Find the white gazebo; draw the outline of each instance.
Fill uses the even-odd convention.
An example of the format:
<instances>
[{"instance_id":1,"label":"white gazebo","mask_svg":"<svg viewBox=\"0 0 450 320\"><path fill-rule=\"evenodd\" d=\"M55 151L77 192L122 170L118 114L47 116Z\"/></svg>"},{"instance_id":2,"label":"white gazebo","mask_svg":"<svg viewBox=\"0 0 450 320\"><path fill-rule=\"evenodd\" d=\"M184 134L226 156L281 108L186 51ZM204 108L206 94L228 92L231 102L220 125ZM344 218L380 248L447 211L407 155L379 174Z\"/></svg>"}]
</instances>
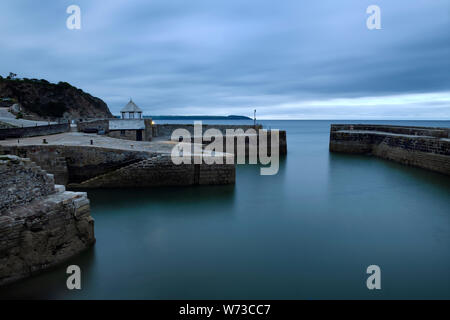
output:
<instances>
[{"instance_id":1,"label":"white gazebo","mask_svg":"<svg viewBox=\"0 0 450 320\"><path fill-rule=\"evenodd\" d=\"M130 98L130 100L127 104L121 111L121 118L124 119L142 119L142 112L143 112Z\"/></svg>"}]
</instances>

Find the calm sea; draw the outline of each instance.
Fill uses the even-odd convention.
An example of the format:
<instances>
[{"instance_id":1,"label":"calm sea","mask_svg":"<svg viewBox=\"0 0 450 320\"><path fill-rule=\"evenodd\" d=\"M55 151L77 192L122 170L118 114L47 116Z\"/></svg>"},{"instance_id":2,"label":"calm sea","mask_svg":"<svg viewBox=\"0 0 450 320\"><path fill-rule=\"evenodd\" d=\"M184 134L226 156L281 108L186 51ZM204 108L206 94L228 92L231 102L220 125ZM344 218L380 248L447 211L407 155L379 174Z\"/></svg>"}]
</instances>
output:
<instances>
[{"instance_id":1,"label":"calm sea","mask_svg":"<svg viewBox=\"0 0 450 320\"><path fill-rule=\"evenodd\" d=\"M74 292L66 289L66 265L0 290L0 298L99 299L299 299L346 298L369 299L450 298L450 177L368 156L330 154L328 150L330 123L384 123L406 125L450 127L449 121L262 121L265 127L287 129L288 155L281 163L277 176L260 176L258 166L242 165L236 169L236 186L217 186L170 188L103 190L89 191L97 241L93 249L75 258L67 264L78 264L82 270L82 290ZM366 286L366 268L373 263L381 268L381 290L369 291Z\"/></svg>"}]
</instances>

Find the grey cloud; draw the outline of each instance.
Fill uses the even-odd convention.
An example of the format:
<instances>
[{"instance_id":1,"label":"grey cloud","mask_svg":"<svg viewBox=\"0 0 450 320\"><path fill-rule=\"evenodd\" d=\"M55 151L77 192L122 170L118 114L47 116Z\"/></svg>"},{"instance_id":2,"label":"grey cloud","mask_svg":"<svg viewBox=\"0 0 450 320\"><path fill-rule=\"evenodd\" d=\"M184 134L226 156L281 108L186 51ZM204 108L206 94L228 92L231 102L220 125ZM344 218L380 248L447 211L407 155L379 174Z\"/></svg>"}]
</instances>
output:
<instances>
[{"instance_id":1,"label":"grey cloud","mask_svg":"<svg viewBox=\"0 0 450 320\"><path fill-rule=\"evenodd\" d=\"M376 0L382 11L382 30L368 31L365 25L367 15L364 10L374 1L327 1L209 0L107 1L76 1L82 10L82 31L70 31L65 28L66 8L72 1L43 2L30 1L1 1L0 35L2 42L0 73L4 75L11 70L25 77L47 78L52 81L67 81L105 100L113 111L117 112L130 96L149 114L222 114L249 113L252 106L258 106L266 116L306 116L323 117L353 115L359 111L362 117L368 114L366 109L353 107L336 109L312 107L307 109L299 107L288 111L281 106L288 103L306 106L307 101L435 92L450 92L450 43L449 38L450 22L448 1L440 0L394 1ZM450 117L450 107L444 98L438 106L423 104L421 114ZM406 116L406 109L392 104L378 108L379 117Z\"/></svg>"}]
</instances>

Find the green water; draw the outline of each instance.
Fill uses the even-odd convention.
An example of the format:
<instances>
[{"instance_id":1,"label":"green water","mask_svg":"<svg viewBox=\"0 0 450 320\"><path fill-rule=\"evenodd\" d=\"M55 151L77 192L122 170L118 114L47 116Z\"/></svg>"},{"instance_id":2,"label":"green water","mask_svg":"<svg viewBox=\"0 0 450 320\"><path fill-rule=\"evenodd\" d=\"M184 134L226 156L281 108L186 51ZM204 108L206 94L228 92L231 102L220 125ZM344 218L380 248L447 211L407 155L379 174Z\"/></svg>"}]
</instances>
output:
<instances>
[{"instance_id":1,"label":"green water","mask_svg":"<svg viewBox=\"0 0 450 320\"><path fill-rule=\"evenodd\" d=\"M287 129L288 155L281 163L278 176L260 176L257 166L237 166L236 186L219 186L89 191L97 241L95 248L73 259L69 264L79 264L82 270L82 290L74 292L66 289L65 266L1 289L1 298L116 299L247 299L280 299L361 298L366 299L450 298L450 177L367 156L332 154L328 152L329 126L332 121L265 121L265 127ZM369 291L366 286L366 268L373 263L381 267L381 291ZM441 121L401 122L356 121L352 123L390 123L395 124L450 127L450 122Z\"/></svg>"}]
</instances>

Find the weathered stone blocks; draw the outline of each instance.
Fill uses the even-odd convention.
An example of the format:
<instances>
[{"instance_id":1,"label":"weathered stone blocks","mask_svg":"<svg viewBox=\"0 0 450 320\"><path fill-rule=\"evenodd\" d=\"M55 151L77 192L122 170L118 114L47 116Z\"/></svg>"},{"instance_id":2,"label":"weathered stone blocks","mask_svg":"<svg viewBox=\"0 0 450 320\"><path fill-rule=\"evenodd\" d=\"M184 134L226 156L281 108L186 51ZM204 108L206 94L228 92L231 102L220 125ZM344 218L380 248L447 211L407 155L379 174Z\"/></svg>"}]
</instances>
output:
<instances>
[{"instance_id":1,"label":"weathered stone blocks","mask_svg":"<svg viewBox=\"0 0 450 320\"><path fill-rule=\"evenodd\" d=\"M163 156L159 156L154 156L93 178L78 184L72 184L71 187L84 188L101 188L138 187L167 186L177 186L203 184L207 184L211 185L218 184L235 184L235 164L187 164L175 165L169 155Z\"/></svg>"},{"instance_id":2,"label":"weathered stone blocks","mask_svg":"<svg viewBox=\"0 0 450 320\"><path fill-rule=\"evenodd\" d=\"M35 274L63 262L91 246L95 243L94 230L94 221L90 214L89 202L86 193L76 192L67 192L63 186L54 186L53 177L28 160L13 156L0 156L0 167L1 186L0 211L0 286ZM14 193L9 191L14 188Z\"/></svg>"},{"instance_id":3,"label":"weathered stone blocks","mask_svg":"<svg viewBox=\"0 0 450 320\"><path fill-rule=\"evenodd\" d=\"M329 147L331 152L357 153L372 154L381 158L398 162L404 164L418 167L450 175L450 139L448 138L450 134L450 129L446 128L431 128L392 126L368 125L332 125L330 133L330 143Z\"/></svg>"}]
</instances>

